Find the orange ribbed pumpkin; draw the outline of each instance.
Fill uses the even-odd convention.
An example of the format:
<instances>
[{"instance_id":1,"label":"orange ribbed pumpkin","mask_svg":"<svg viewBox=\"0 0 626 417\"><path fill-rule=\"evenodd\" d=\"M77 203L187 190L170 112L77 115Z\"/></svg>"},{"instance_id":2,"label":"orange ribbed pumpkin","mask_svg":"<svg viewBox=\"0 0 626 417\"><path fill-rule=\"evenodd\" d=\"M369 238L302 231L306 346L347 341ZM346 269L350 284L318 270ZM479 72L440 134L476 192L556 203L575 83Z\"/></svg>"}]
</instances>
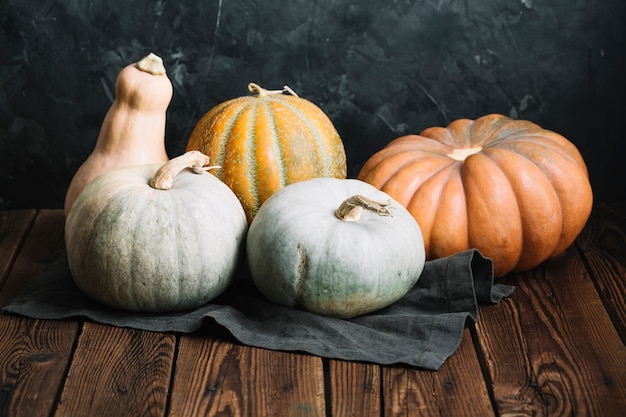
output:
<instances>
[{"instance_id":1,"label":"orange ribbed pumpkin","mask_svg":"<svg viewBox=\"0 0 626 417\"><path fill-rule=\"evenodd\" d=\"M445 127L431 127L416 135L409 135L395 139L369 159L361 169L358 178L386 192L409 210L419 224L423 233L428 258L432 259L450 255L471 248L476 248L494 261L494 276L499 277L511 271L521 271L531 269L547 259L563 252L579 234L590 215L593 197L586 166L577 148L564 137L528 121L516 120L494 113L474 120L459 119Z\"/></svg>"},{"instance_id":2,"label":"orange ribbed pumpkin","mask_svg":"<svg viewBox=\"0 0 626 417\"><path fill-rule=\"evenodd\" d=\"M187 151L198 150L210 157L211 163L222 167L212 172L232 189L241 201L250 222L262 203L274 193L289 184L317 177L347 178L347 166L344 146L333 124L324 112L312 102L299 97L290 89L268 91L251 82L248 87L252 95L228 100L216 106L203 116L194 128L187 145Z\"/></svg>"}]
</instances>

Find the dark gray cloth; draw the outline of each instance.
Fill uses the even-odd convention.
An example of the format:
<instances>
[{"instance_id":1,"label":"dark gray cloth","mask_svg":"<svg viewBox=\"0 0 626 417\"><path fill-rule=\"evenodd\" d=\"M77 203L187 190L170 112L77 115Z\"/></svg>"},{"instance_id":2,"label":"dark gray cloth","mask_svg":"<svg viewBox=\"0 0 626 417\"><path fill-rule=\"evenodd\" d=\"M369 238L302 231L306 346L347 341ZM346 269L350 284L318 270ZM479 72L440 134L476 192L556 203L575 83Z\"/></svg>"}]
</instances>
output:
<instances>
[{"instance_id":1,"label":"dark gray cloth","mask_svg":"<svg viewBox=\"0 0 626 417\"><path fill-rule=\"evenodd\" d=\"M64 252L40 273L23 292L4 308L5 312L41 319L85 318L103 324L153 331L186 333L206 330L203 324L211 320L224 328L242 344L276 350L303 352L327 358L370 362L384 365L401 364L432 370L438 369L459 346L467 319L478 320L478 303L494 304L513 292L514 287L493 283L493 263L475 250L471 250L445 258L427 262L419 281L405 297L392 305L376 312L348 320L330 318L274 304L266 300L256 289L246 273L220 297L199 308L186 312L162 314L141 314L112 309L99 304L82 294L73 282Z\"/></svg>"}]
</instances>

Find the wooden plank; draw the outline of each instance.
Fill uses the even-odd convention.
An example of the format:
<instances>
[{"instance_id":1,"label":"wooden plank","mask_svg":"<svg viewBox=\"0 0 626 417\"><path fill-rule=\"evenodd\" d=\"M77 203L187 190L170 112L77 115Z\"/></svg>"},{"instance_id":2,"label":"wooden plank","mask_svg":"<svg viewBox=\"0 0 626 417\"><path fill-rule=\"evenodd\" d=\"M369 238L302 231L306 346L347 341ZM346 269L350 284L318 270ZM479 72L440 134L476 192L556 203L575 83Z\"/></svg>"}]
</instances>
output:
<instances>
[{"instance_id":1,"label":"wooden plank","mask_svg":"<svg viewBox=\"0 0 626 417\"><path fill-rule=\"evenodd\" d=\"M0 416L22 416L41 417L50 415L65 374L78 328L78 323L53 321L43 321L7 315L0 315Z\"/></svg>"},{"instance_id":2,"label":"wooden plank","mask_svg":"<svg viewBox=\"0 0 626 417\"><path fill-rule=\"evenodd\" d=\"M67 369L78 328L78 323L37 320L1 314L0 319L0 415L46 416L50 414ZM27 210L12 212L2 212L0 226L2 258L3 262L15 256L15 261L0 292L0 305L5 305L46 265L49 259L62 243L62 230L63 216L62 211L42 211ZM9 253L17 251L20 245L23 245L17 256Z\"/></svg>"},{"instance_id":3,"label":"wooden plank","mask_svg":"<svg viewBox=\"0 0 626 417\"><path fill-rule=\"evenodd\" d=\"M411 417L416 416L493 416L494 412L471 336L470 332L466 327L459 349L435 372L409 368L393 367L385 367L382 371L384 412L384 417L401 416Z\"/></svg>"},{"instance_id":4,"label":"wooden plank","mask_svg":"<svg viewBox=\"0 0 626 417\"><path fill-rule=\"evenodd\" d=\"M175 336L158 333L112 327L86 322L78 341L74 356L55 415L60 416L114 416L118 417L157 416L165 416L176 340Z\"/></svg>"},{"instance_id":5,"label":"wooden plank","mask_svg":"<svg viewBox=\"0 0 626 417\"><path fill-rule=\"evenodd\" d=\"M331 415L335 417L379 417L381 413L381 369L378 365L335 360L329 360L329 391Z\"/></svg>"},{"instance_id":6,"label":"wooden plank","mask_svg":"<svg viewBox=\"0 0 626 417\"><path fill-rule=\"evenodd\" d=\"M19 248L36 214L36 210L17 210L13 211L0 211L0 290L3 285L9 270L13 263L17 254Z\"/></svg>"},{"instance_id":7,"label":"wooden plank","mask_svg":"<svg viewBox=\"0 0 626 417\"><path fill-rule=\"evenodd\" d=\"M303 416L325 416L324 379L322 360L317 357L301 354L281 352L243 346L226 340L209 338L201 334L193 334L180 337L179 346L171 397L170 416L183 417L200 415L213 416L219 415L238 416L285 416L296 417Z\"/></svg>"},{"instance_id":8,"label":"wooden plank","mask_svg":"<svg viewBox=\"0 0 626 417\"><path fill-rule=\"evenodd\" d=\"M0 307L7 304L39 273L64 246L64 219L63 210L43 210L39 211L31 229L26 238L16 261L0 292Z\"/></svg>"},{"instance_id":9,"label":"wooden plank","mask_svg":"<svg viewBox=\"0 0 626 417\"><path fill-rule=\"evenodd\" d=\"M620 415L626 407L626 350L608 316L581 259L571 247L565 254L523 274L513 274L504 280L518 287L513 295L498 305L480 308L481 318L476 327L478 340L485 356L485 361L493 387L493 395L500 415L548 415L613 416Z\"/></svg>"},{"instance_id":10,"label":"wooden plank","mask_svg":"<svg viewBox=\"0 0 626 417\"><path fill-rule=\"evenodd\" d=\"M581 252L589 269L592 278L603 302L623 342L626 343L626 203L600 204L595 207L587 225L577 239L577 245Z\"/></svg>"}]
</instances>

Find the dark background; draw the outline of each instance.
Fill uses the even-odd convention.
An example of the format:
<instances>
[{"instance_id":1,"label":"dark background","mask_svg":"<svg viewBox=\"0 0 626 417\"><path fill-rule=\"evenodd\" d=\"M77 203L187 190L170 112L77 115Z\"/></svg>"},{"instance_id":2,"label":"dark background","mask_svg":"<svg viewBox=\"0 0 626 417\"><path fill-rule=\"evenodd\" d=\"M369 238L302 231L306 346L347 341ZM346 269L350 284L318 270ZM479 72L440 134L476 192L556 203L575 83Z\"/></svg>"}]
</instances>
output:
<instances>
[{"instance_id":1,"label":"dark background","mask_svg":"<svg viewBox=\"0 0 626 417\"><path fill-rule=\"evenodd\" d=\"M567 137L579 148L588 165L596 201L626 201L623 125L626 121L626 1L622 0L343 0L309 1L246 0L178 1L0 0L0 208L46 207L61 208L66 188L74 172L92 150L105 113L113 99L114 83L119 69L151 52L161 55L174 86L174 98L168 110L166 144L170 158L184 152L189 133L199 118L215 104L247 93L246 86L252 81L272 90L287 85L326 111L345 142L350 178L355 176L366 159L395 137L433 126L444 126L456 118L476 118L488 113L498 113L535 122Z\"/></svg>"}]
</instances>

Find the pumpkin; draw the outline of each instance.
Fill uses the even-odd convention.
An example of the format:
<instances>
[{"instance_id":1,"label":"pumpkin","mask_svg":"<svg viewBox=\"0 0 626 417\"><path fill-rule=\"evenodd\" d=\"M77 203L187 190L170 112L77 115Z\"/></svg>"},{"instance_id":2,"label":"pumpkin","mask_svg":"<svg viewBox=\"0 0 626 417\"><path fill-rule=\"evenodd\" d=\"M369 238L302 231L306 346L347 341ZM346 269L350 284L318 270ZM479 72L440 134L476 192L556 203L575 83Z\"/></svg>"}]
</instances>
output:
<instances>
[{"instance_id":1,"label":"pumpkin","mask_svg":"<svg viewBox=\"0 0 626 417\"><path fill-rule=\"evenodd\" d=\"M249 89L252 95L232 99L217 105L204 115L195 126L188 141L187 150L199 150L223 168L215 174L229 186L239 198L250 222L263 202L275 192L289 184L317 177L345 178L347 174L346 156L343 144L333 124L323 111L310 101L299 97L288 86L283 90L268 91L251 82Z\"/></svg>"},{"instance_id":2,"label":"pumpkin","mask_svg":"<svg viewBox=\"0 0 626 417\"><path fill-rule=\"evenodd\" d=\"M173 96L173 87L167 75L161 58L151 53L136 63L127 66L119 72L116 81L115 99L105 116L94 149L74 174L67 191L64 204L64 213L66 217L76 197L89 182L98 176L113 169L129 166L153 163L164 163L169 160L165 147L165 135L166 111Z\"/></svg>"},{"instance_id":3,"label":"pumpkin","mask_svg":"<svg viewBox=\"0 0 626 417\"><path fill-rule=\"evenodd\" d=\"M581 231L591 212L593 197L586 166L577 148L564 137L528 121L514 119L492 113L474 120L459 119L444 127L429 128L417 135L407 135L394 140L367 160L357 177L388 193L411 212L422 229L428 259L443 257L474 247L494 261L494 276L499 277L511 272L528 270L563 252Z\"/></svg>"},{"instance_id":4,"label":"pumpkin","mask_svg":"<svg viewBox=\"0 0 626 417\"><path fill-rule=\"evenodd\" d=\"M202 167L208 164L208 157L198 152L189 152L164 164L151 164L121 168L105 173L89 183L75 201L66 220L65 239L70 272L78 288L93 299L111 307L133 311L156 312L185 310L196 307L213 299L230 285L245 255L245 237L248 225L243 209L233 192L214 176L206 174L200 175Z\"/></svg>"},{"instance_id":5,"label":"pumpkin","mask_svg":"<svg viewBox=\"0 0 626 417\"><path fill-rule=\"evenodd\" d=\"M289 185L272 195L260 208L250 226L246 245L249 270L253 281L261 293L272 302L331 317L349 318L375 311L389 305L402 297L415 285L424 267L425 251L420 228L407 210L384 193L361 181L354 179L315 178Z\"/></svg>"}]
</instances>

